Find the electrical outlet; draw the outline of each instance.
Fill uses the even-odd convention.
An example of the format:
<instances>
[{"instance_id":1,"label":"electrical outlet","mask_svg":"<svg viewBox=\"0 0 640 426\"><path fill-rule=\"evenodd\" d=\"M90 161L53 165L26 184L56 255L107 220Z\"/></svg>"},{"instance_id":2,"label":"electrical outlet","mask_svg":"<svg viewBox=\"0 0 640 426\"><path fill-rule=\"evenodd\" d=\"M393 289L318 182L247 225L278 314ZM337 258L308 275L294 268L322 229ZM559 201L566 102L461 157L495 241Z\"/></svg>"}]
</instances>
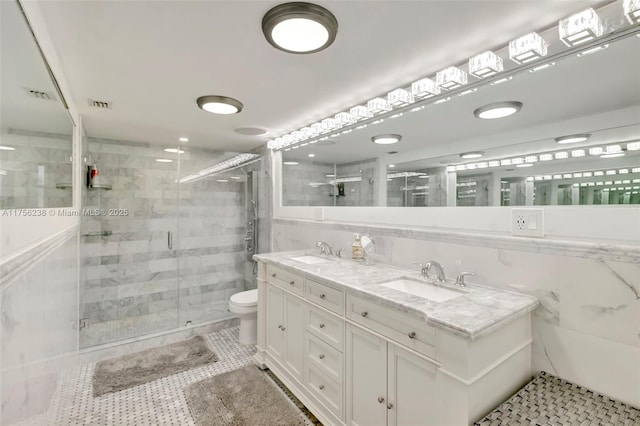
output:
<instances>
[{"instance_id":1,"label":"electrical outlet","mask_svg":"<svg viewBox=\"0 0 640 426\"><path fill-rule=\"evenodd\" d=\"M526 208L514 208L512 211L512 215L511 234L515 236L540 237L544 237L544 209Z\"/></svg>"}]
</instances>

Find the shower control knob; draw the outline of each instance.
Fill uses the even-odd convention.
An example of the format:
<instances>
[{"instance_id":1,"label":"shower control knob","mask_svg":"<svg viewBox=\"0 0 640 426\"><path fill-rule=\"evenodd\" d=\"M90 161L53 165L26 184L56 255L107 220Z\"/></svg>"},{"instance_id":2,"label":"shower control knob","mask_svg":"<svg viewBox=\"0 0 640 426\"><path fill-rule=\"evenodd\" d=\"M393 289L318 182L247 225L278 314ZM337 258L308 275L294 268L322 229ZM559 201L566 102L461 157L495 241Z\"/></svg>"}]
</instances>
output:
<instances>
[{"instance_id":1,"label":"shower control knob","mask_svg":"<svg viewBox=\"0 0 640 426\"><path fill-rule=\"evenodd\" d=\"M318 296L322 299L325 299L326 295L324 294L320 294L320 296Z\"/></svg>"},{"instance_id":2,"label":"shower control knob","mask_svg":"<svg viewBox=\"0 0 640 426\"><path fill-rule=\"evenodd\" d=\"M377 399L379 403L382 403L380 404L384 403L385 399L384 397L378 397L378 399Z\"/></svg>"},{"instance_id":3,"label":"shower control knob","mask_svg":"<svg viewBox=\"0 0 640 426\"><path fill-rule=\"evenodd\" d=\"M290 285L294 285L295 283L295 281L291 281L290 284Z\"/></svg>"},{"instance_id":4,"label":"shower control knob","mask_svg":"<svg viewBox=\"0 0 640 426\"><path fill-rule=\"evenodd\" d=\"M408 337L412 339L414 339L416 337L416 333L413 331L412 331L408 333Z\"/></svg>"},{"instance_id":5,"label":"shower control knob","mask_svg":"<svg viewBox=\"0 0 640 426\"><path fill-rule=\"evenodd\" d=\"M277 274L276 273L272 273L271 276L275 278Z\"/></svg>"},{"instance_id":6,"label":"shower control knob","mask_svg":"<svg viewBox=\"0 0 640 426\"><path fill-rule=\"evenodd\" d=\"M393 408L393 404L392 403L388 403L387 405L387 409L389 410Z\"/></svg>"},{"instance_id":7,"label":"shower control knob","mask_svg":"<svg viewBox=\"0 0 640 426\"><path fill-rule=\"evenodd\" d=\"M368 312L367 311L363 311L361 314L362 317L366 317L368 316Z\"/></svg>"},{"instance_id":8,"label":"shower control knob","mask_svg":"<svg viewBox=\"0 0 640 426\"><path fill-rule=\"evenodd\" d=\"M325 357L325 355L324 354L320 354L319 357L320 359L324 359Z\"/></svg>"},{"instance_id":9,"label":"shower control knob","mask_svg":"<svg viewBox=\"0 0 640 426\"><path fill-rule=\"evenodd\" d=\"M319 324L320 329L321 328L324 328L326 326L324 325L326 324L323 323Z\"/></svg>"},{"instance_id":10,"label":"shower control knob","mask_svg":"<svg viewBox=\"0 0 640 426\"><path fill-rule=\"evenodd\" d=\"M319 385L319 389L322 390L324 390L325 386L323 385Z\"/></svg>"}]
</instances>

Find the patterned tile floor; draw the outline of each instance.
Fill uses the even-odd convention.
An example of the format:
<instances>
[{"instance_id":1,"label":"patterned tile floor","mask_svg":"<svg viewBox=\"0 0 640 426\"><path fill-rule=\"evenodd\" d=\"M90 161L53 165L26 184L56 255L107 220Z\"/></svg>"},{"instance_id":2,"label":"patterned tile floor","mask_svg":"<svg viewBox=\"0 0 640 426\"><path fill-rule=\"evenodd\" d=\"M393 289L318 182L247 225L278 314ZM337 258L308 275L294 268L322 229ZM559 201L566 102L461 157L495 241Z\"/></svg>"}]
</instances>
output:
<instances>
[{"instance_id":1,"label":"patterned tile floor","mask_svg":"<svg viewBox=\"0 0 640 426\"><path fill-rule=\"evenodd\" d=\"M44 425L61 426L74 425L127 426L152 426L159 425L186 426L195 425L189 412L183 392L187 385L213 376L244 367L253 363L252 356L255 352L255 347L242 345L237 342L239 327L232 327L205 336L208 343L218 355L219 361L208 365L170 376L139 386L93 398L91 381L95 365L94 363L83 365L60 373L57 389L47 412L15 424L21 426L40 426Z\"/></svg>"}]
</instances>

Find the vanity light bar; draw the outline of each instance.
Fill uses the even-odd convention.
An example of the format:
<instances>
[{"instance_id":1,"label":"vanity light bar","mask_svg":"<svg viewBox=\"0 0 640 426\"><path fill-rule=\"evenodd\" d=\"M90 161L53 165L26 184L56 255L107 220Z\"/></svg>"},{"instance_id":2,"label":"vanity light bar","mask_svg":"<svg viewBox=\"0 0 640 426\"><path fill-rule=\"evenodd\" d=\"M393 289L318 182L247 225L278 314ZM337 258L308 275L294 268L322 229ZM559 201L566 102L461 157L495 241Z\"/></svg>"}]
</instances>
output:
<instances>
[{"instance_id":1,"label":"vanity light bar","mask_svg":"<svg viewBox=\"0 0 640 426\"><path fill-rule=\"evenodd\" d=\"M436 73L435 78L423 78L413 82L409 88L399 88L390 92L384 97L373 98L365 105L358 105L350 108L348 112L339 113L332 117L269 141L267 145L269 149L277 150L360 121L369 119L378 114L384 114L394 109L408 106L420 100L442 95L442 90L452 90L468 84L468 73L457 67L451 66ZM604 29L602 21L594 9L590 8L559 21L558 28L560 39L570 48L603 35ZM509 58L518 65L526 64L540 59L548 55L548 43L536 32L531 32L509 42L508 49ZM486 78L504 72L504 63L502 58L492 51L485 51L469 59L467 68L470 74L480 79ZM640 0L623 0L623 10L626 18L632 24L640 23ZM556 62L550 62L530 69L531 73L554 66ZM514 76L508 76L491 81L492 86L511 80ZM579 53L583 55L607 48L605 44ZM450 96L436 100L434 104L450 101ZM350 118L343 114L351 114Z\"/></svg>"},{"instance_id":2,"label":"vanity light bar","mask_svg":"<svg viewBox=\"0 0 640 426\"><path fill-rule=\"evenodd\" d=\"M418 172L399 172L395 173L387 174L387 178L394 179L392 178L412 177L418 177L427 176L426 173Z\"/></svg>"},{"instance_id":3,"label":"vanity light bar","mask_svg":"<svg viewBox=\"0 0 640 426\"><path fill-rule=\"evenodd\" d=\"M583 149L576 149L569 152L563 151L541 153L536 155L532 154L521 157L507 158L479 163L468 163L448 166L446 171L452 171L473 170L477 168L508 166L524 167L531 166L537 162L550 161L554 159L559 160L584 157L589 153L589 155L599 156L606 155L617 156L624 155L624 150L620 144L613 144L602 147L592 147L587 150ZM627 143L627 151L631 144L638 144L637 150L640 150L640 143L637 142ZM614 175L616 170L612 170ZM636 170L640 171L640 168L637 168Z\"/></svg>"},{"instance_id":4,"label":"vanity light bar","mask_svg":"<svg viewBox=\"0 0 640 426\"><path fill-rule=\"evenodd\" d=\"M199 171L198 174L186 176L179 180L180 183L185 183L197 180L209 176L223 172L247 165L257 161L260 159L260 155L251 153L242 153L207 168Z\"/></svg>"}]
</instances>

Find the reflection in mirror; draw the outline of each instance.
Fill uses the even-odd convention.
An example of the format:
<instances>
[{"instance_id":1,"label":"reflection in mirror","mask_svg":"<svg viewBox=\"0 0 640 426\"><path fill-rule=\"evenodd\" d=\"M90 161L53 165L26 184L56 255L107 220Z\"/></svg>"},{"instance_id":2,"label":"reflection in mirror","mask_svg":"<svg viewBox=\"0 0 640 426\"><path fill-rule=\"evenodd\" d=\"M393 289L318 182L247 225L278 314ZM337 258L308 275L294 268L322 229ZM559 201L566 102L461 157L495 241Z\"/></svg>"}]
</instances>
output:
<instances>
[{"instance_id":1,"label":"reflection in mirror","mask_svg":"<svg viewBox=\"0 0 640 426\"><path fill-rule=\"evenodd\" d=\"M591 46L559 56L548 62L520 70L507 78L495 78L468 90L371 121L281 150L283 163L296 162L296 167L283 166L283 205L440 206L590 205L597 204L639 204L640 186L640 28L631 28L595 47ZM500 119L479 119L473 112L484 106L503 101L515 101L523 104L517 113ZM363 192L364 176L360 176L346 166L366 162L372 197L357 198ZM371 138L383 134L400 134L401 141L392 145L375 145ZM352 183L344 182L344 196L330 197L341 190L341 179L360 179ZM313 178L305 176L312 166L318 168ZM476 158L462 158L462 154L478 151ZM573 140L561 139L572 135L587 135ZM323 194L311 192L318 188L326 188Z\"/></svg>"},{"instance_id":2,"label":"reflection in mirror","mask_svg":"<svg viewBox=\"0 0 640 426\"><path fill-rule=\"evenodd\" d=\"M28 208L61 207L72 206L72 140L73 126L64 102L51 78L23 14L16 1L1 1L0 6L0 41L1 45L0 96L0 115L2 119L0 129L0 209Z\"/></svg>"}]
</instances>

